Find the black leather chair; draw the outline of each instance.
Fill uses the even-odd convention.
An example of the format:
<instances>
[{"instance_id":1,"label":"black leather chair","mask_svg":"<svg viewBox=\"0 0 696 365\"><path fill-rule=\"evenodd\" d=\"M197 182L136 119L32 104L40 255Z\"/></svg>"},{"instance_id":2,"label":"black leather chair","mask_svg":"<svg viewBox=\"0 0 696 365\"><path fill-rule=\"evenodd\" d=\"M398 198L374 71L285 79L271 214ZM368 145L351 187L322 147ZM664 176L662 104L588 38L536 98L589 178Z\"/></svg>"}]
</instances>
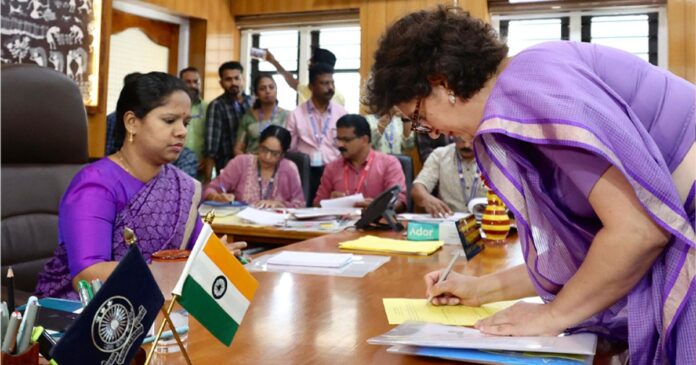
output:
<instances>
[{"instance_id":1,"label":"black leather chair","mask_svg":"<svg viewBox=\"0 0 696 365\"><path fill-rule=\"evenodd\" d=\"M297 165L299 172L304 195L306 200L306 206L312 206L311 198L312 200L313 198L311 195L310 183L311 173L310 161L309 156L303 153L297 152L286 152L285 157L293 162Z\"/></svg>"},{"instance_id":2,"label":"black leather chair","mask_svg":"<svg viewBox=\"0 0 696 365\"><path fill-rule=\"evenodd\" d=\"M413 204L412 202L411 191L414 178L414 171L412 159L409 155L391 154L398 159L400 163L405 176L405 180L407 192L406 191L407 203L407 211L411 213Z\"/></svg>"},{"instance_id":3,"label":"black leather chair","mask_svg":"<svg viewBox=\"0 0 696 365\"><path fill-rule=\"evenodd\" d=\"M1 262L3 287L5 286L7 268L12 265L15 276L15 287L17 291L17 304L21 304L23 295L34 291L38 274L47 260L52 257L58 242L58 209L60 200L72 178L88 162L87 129L87 120L81 94L75 83L62 74L50 69L32 65L3 65L1 84L2 93L1 116L2 162L1 166L2 254Z\"/></svg>"}]
</instances>

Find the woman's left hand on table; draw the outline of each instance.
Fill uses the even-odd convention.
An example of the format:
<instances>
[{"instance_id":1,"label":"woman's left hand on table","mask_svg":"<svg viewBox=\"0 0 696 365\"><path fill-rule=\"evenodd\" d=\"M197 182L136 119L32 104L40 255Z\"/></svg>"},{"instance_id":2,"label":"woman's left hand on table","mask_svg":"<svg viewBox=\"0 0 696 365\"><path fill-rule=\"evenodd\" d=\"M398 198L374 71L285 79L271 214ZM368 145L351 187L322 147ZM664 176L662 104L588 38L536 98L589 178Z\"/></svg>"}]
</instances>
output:
<instances>
[{"instance_id":1,"label":"woman's left hand on table","mask_svg":"<svg viewBox=\"0 0 696 365\"><path fill-rule=\"evenodd\" d=\"M553 314L550 303L542 304L522 302L518 302L512 306L476 323L475 328L486 334L506 336L555 336L563 332L567 327L562 320Z\"/></svg>"}]
</instances>

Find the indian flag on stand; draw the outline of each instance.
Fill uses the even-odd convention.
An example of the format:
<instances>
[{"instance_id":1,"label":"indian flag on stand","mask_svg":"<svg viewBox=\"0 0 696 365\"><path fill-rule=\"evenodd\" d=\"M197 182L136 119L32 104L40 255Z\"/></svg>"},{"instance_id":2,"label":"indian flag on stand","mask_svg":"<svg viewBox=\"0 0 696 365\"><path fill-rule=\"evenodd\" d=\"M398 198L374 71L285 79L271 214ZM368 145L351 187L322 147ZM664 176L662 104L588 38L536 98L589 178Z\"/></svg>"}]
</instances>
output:
<instances>
[{"instance_id":1,"label":"indian flag on stand","mask_svg":"<svg viewBox=\"0 0 696 365\"><path fill-rule=\"evenodd\" d=\"M204 224L179 280L172 293L179 296L179 303L192 315L213 335L224 344L229 346L248 308L258 286L258 282L253 277L241 264L213 232L209 224Z\"/></svg>"}]
</instances>

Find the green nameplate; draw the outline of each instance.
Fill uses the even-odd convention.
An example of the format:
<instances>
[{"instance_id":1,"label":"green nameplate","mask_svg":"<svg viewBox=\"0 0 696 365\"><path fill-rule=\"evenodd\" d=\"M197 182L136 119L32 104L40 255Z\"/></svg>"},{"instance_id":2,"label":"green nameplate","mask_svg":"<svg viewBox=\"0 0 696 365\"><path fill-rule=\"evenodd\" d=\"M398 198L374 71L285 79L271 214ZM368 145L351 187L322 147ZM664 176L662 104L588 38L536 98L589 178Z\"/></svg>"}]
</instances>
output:
<instances>
[{"instance_id":1,"label":"green nameplate","mask_svg":"<svg viewBox=\"0 0 696 365\"><path fill-rule=\"evenodd\" d=\"M407 240L420 241L430 241L439 239L439 224L433 223L428 223L412 221L408 223Z\"/></svg>"}]
</instances>

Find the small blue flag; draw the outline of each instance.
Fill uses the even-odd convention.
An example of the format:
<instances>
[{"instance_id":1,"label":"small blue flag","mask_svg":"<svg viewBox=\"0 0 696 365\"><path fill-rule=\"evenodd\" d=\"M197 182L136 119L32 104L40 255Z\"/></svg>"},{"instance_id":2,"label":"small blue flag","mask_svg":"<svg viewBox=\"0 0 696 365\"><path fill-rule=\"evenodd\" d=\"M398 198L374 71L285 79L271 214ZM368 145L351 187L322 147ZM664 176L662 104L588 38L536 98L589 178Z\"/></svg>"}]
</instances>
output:
<instances>
[{"instance_id":1,"label":"small blue flag","mask_svg":"<svg viewBox=\"0 0 696 365\"><path fill-rule=\"evenodd\" d=\"M108 279L73 324L65 333L51 351L51 356L60 364L86 364L119 365L128 364L136 354L164 302L164 298L138 247L133 244Z\"/></svg>"}]
</instances>

